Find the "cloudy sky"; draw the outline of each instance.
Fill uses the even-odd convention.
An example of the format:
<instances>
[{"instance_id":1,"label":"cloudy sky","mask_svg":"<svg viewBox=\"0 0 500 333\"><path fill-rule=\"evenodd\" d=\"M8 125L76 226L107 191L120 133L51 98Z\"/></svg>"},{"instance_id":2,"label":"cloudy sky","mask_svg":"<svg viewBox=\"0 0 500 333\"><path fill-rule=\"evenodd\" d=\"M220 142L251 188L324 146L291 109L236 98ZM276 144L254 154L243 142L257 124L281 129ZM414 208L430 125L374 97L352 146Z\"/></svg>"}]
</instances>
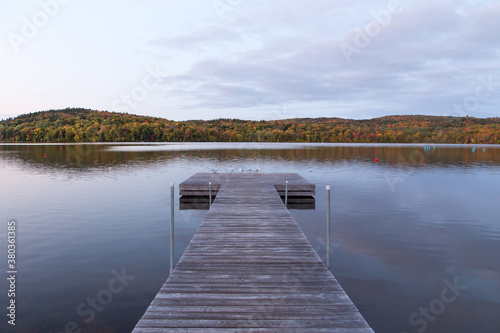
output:
<instances>
[{"instance_id":1,"label":"cloudy sky","mask_svg":"<svg viewBox=\"0 0 500 333\"><path fill-rule=\"evenodd\" d=\"M395 114L416 114L491 117L500 117L500 0L387 0L251 0L105 0L26 0L0 2L0 90L0 119L35 111L71 107L79 107L157 116L175 120L220 118L225 117L260 120L306 117L370 118Z\"/></svg>"}]
</instances>

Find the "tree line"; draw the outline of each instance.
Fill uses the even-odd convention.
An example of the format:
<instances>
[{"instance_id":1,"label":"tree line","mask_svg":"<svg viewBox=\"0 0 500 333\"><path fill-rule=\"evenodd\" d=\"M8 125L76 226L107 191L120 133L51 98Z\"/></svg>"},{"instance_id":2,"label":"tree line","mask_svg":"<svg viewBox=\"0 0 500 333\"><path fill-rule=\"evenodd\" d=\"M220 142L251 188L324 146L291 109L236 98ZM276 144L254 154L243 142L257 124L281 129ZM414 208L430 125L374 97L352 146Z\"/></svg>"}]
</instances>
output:
<instances>
[{"instance_id":1,"label":"tree line","mask_svg":"<svg viewBox=\"0 0 500 333\"><path fill-rule=\"evenodd\" d=\"M366 120L355 120L335 118L307 118L266 121L252 121L232 119L173 121L162 118L74 108L61 110L53 110L31 113L0 121L0 141L7 142L59 143L90 142L277 142L372 143L460 143L483 144L500 144L500 118L449 117L429 116L390 116Z\"/></svg>"}]
</instances>

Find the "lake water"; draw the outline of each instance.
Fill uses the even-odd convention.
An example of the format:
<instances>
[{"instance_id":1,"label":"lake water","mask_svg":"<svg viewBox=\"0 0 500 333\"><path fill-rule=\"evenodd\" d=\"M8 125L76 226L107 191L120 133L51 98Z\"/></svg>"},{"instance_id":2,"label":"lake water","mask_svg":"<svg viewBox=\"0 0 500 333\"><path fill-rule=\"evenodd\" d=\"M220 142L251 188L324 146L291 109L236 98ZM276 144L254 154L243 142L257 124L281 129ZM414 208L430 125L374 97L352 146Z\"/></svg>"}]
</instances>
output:
<instances>
[{"instance_id":1,"label":"lake water","mask_svg":"<svg viewBox=\"0 0 500 333\"><path fill-rule=\"evenodd\" d=\"M7 223L14 219L17 224L16 328L7 324L8 286L6 278L0 279L1 332L123 332L130 332L168 276L169 254L170 182L178 184L196 173L216 169L220 172L261 168L260 172L296 172L317 185L315 209L290 211L320 256L326 258L325 241L326 185L332 185L332 271L370 325L378 332L500 332L500 146L468 146L378 145L265 144L208 144L117 145L0 145L0 263L0 268L7 276ZM175 212L175 261L179 258L205 215L205 210L180 210L176 187Z\"/></svg>"}]
</instances>

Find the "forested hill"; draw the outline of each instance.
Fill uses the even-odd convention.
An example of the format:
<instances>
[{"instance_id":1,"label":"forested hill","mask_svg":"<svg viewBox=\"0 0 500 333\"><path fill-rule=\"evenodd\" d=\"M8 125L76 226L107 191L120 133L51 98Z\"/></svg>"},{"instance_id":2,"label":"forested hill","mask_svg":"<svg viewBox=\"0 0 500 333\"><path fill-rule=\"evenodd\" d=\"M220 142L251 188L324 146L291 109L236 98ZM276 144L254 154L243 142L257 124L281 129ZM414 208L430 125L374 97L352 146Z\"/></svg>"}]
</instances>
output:
<instances>
[{"instance_id":1,"label":"forested hill","mask_svg":"<svg viewBox=\"0 0 500 333\"><path fill-rule=\"evenodd\" d=\"M336 118L310 118L269 121L250 121L231 119L220 119L208 121L195 120L176 122L160 118L82 109L65 109L32 113L5 120L0 122L0 142L59 142L63 143L78 142L207 142L217 141L222 142L343 142L366 143L449 143L500 144L500 118L483 119L468 117L404 116L390 116L367 120L352 120Z\"/></svg>"}]
</instances>

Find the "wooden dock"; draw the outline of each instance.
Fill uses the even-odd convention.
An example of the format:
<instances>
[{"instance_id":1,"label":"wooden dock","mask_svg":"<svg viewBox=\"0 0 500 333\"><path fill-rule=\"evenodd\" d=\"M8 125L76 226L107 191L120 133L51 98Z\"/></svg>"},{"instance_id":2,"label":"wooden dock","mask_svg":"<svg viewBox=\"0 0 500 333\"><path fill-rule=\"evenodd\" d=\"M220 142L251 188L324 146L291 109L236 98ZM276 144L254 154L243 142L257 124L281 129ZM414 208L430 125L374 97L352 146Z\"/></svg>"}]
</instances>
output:
<instances>
[{"instance_id":1,"label":"wooden dock","mask_svg":"<svg viewBox=\"0 0 500 333\"><path fill-rule=\"evenodd\" d=\"M171 274L133 331L137 333L148 332L348 332L356 333L373 332L337 281L320 259L293 218L285 207L278 192L285 181L289 180L289 190L299 194L314 193L315 186L296 174L197 174L179 186L181 194L186 191L205 193L209 180L217 189L217 196L211 208Z\"/></svg>"},{"instance_id":2,"label":"wooden dock","mask_svg":"<svg viewBox=\"0 0 500 333\"><path fill-rule=\"evenodd\" d=\"M251 186L253 182L270 184L274 186L280 196L284 196L285 193L286 181L289 181L288 190L289 197L306 197L315 195L315 185L305 179L297 174L293 173L275 173L271 174L261 173L198 173L188 179L179 185L179 193L183 196L209 196L209 182L212 182L212 194L216 196L222 184L227 184L236 181L242 183L246 182L245 186Z\"/></svg>"}]
</instances>

